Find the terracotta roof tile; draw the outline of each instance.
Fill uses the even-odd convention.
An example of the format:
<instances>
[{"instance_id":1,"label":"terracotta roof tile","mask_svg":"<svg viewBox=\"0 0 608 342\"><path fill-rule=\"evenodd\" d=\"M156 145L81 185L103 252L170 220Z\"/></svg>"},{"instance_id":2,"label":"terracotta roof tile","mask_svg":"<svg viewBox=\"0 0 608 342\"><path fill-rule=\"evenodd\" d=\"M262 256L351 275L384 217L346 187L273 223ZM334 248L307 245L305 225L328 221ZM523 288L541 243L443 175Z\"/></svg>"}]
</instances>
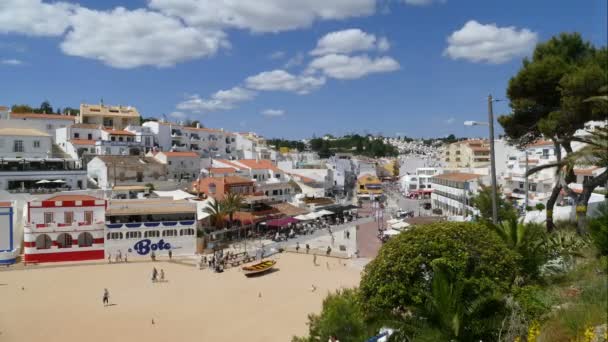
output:
<instances>
[{"instance_id":1,"label":"terracotta roof tile","mask_svg":"<svg viewBox=\"0 0 608 342\"><path fill-rule=\"evenodd\" d=\"M81 139L73 139L69 141L74 145L95 145L95 140Z\"/></svg>"},{"instance_id":2,"label":"terracotta roof tile","mask_svg":"<svg viewBox=\"0 0 608 342\"><path fill-rule=\"evenodd\" d=\"M278 170L278 169L270 160L266 160L244 159L240 159L242 160L237 160L237 162L246 166L251 169L263 169Z\"/></svg>"},{"instance_id":3,"label":"terracotta roof tile","mask_svg":"<svg viewBox=\"0 0 608 342\"><path fill-rule=\"evenodd\" d=\"M452 181L463 182L480 178L482 177L482 175L469 173L444 173L446 174L437 175L433 177L439 179Z\"/></svg>"},{"instance_id":4,"label":"terracotta roof tile","mask_svg":"<svg viewBox=\"0 0 608 342\"><path fill-rule=\"evenodd\" d=\"M58 195L46 199L43 201L53 201L57 202L60 201L76 201L95 200L100 200L102 199L93 196L85 195Z\"/></svg>"},{"instance_id":5,"label":"terracotta roof tile","mask_svg":"<svg viewBox=\"0 0 608 342\"><path fill-rule=\"evenodd\" d=\"M168 157L189 157L196 158L200 157L200 155L194 152L158 152L167 156Z\"/></svg>"},{"instance_id":6,"label":"terracotta roof tile","mask_svg":"<svg viewBox=\"0 0 608 342\"><path fill-rule=\"evenodd\" d=\"M225 167L212 167L207 169L209 172L210 173L235 173L237 170L235 168Z\"/></svg>"}]
</instances>

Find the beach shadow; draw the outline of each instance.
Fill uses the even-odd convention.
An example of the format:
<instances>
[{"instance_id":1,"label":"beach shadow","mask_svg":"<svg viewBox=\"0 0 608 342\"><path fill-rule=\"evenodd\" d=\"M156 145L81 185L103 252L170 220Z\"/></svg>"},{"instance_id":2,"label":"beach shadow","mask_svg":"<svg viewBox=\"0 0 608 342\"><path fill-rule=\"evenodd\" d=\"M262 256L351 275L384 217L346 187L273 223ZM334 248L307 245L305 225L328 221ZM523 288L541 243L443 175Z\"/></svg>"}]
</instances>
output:
<instances>
[{"instance_id":1,"label":"beach shadow","mask_svg":"<svg viewBox=\"0 0 608 342\"><path fill-rule=\"evenodd\" d=\"M247 278L252 278L263 277L263 276L271 274L279 271L281 269L277 268L273 268L265 272L249 275L248 274Z\"/></svg>"},{"instance_id":2,"label":"beach shadow","mask_svg":"<svg viewBox=\"0 0 608 342\"><path fill-rule=\"evenodd\" d=\"M117 304L113 303L108 304L103 306L106 307L117 306Z\"/></svg>"}]
</instances>

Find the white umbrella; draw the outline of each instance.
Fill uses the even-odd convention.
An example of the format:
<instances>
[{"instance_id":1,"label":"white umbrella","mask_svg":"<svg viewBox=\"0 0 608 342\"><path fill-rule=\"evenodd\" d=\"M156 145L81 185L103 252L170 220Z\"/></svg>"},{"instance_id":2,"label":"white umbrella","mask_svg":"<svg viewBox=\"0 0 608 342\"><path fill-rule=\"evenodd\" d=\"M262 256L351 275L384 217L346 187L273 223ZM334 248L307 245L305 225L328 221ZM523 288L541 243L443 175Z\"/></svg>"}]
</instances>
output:
<instances>
[{"instance_id":1,"label":"white umbrella","mask_svg":"<svg viewBox=\"0 0 608 342\"><path fill-rule=\"evenodd\" d=\"M321 211L314 213L317 214L320 218L320 216L324 216L331 215L335 214L335 213L328 210L321 210Z\"/></svg>"},{"instance_id":2,"label":"white umbrella","mask_svg":"<svg viewBox=\"0 0 608 342\"><path fill-rule=\"evenodd\" d=\"M302 221L311 220L312 218L307 215L309 214L304 214L306 215L298 215L294 217L296 219Z\"/></svg>"},{"instance_id":3,"label":"white umbrella","mask_svg":"<svg viewBox=\"0 0 608 342\"><path fill-rule=\"evenodd\" d=\"M51 181L47 180L43 180L45 179L38 181L37 180L36 184L42 184L51 183Z\"/></svg>"},{"instance_id":4,"label":"white umbrella","mask_svg":"<svg viewBox=\"0 0 608 342\"><path fill-rule=\"evenodd\" d=\"M401 220L397 219L390 219L386 222L391 225L395 224L399 222L401 222Z\"/></svg>"},{"instance_id":5,"label":"white umbrella","mask_svg":"<svg viewBox=\"0 0 608 342\"><path fill-rule=\"evenodd\" d=\"M61 180L57 180L53 181L53 183L65 183L65 181Z\"/></svg>"},{"instance_id":6,"label":"white umbrella","mask_svg":"<svg viewBox=\"0 0 608 342\"><path fill-rule=\"evenodd\" d=\"M405 222L399 222L397 223L392 225L391 227L394 229L401 229L406 228L410 226L411 225Z\"/></svg>"},{"instance_id":7,"label":"white umbrella","mask_svg":"<svg viewBox=\"0 0 608 342\"><path fill-rule=\"evenodd\" d=\"M389 236L399 235L401 232L397 230L391 229L384 231L383 234Z\"/></svg>"}]
</instances>

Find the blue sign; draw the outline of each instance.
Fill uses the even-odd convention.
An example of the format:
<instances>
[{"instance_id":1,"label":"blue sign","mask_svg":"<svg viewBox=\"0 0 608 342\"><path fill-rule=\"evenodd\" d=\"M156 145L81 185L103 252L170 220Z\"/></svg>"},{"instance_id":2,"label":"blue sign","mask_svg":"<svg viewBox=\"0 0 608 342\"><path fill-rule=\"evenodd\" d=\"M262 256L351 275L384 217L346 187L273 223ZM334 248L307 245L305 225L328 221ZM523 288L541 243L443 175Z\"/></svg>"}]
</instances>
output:
<instances>
[{"instance_id":1,"label":"blue sign","mask_svg":"<svg viewBox=\"0 0 608 342\"><path fill-rule=\"evenodd\" d=\"M163 239L159 240L158 243L153 244L150 239L144 239L139 241L134 245L133 249L140 255L146 255L152 251L170 250L172 246L168 243L165 243Z\"/></svg>"}]
</instances>

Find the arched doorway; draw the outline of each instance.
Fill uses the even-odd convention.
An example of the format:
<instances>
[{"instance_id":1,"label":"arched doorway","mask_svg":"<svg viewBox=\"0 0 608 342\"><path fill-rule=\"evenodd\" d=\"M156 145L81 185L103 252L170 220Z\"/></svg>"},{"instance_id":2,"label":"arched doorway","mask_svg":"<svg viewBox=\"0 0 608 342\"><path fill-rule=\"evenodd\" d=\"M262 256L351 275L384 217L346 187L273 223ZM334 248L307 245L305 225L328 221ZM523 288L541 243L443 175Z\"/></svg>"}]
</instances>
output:
<instances>
[{"instance_id":1,"label":"arched doorway","mask_svg":"<svg viewBox=\"0 0 608 342\"><path fill-rule=\"evenodd\" d=\"M36 249L50 249L52 245L52 239L46 234L40 234L36 239Z\"/></svg>"},{"instance_id":2,"label":"arched doorway","mask_svg":"<svg viewBox=\"0 0 608 342\"><path fill-rule=\"evenodd\" d=\"M57 241L58 248L71 248L72 246L73 240L70 234L64 233L63 233L59 235L58 234Z\"/></svg>"},{"instance_id":3,"label":"arched doorway","mask_svg":"<svg viewBox=\"0 0 608 342\"><path fill-rule=\"evenodd\" d=\"M89 247L93 245L93 235L87 232L83 232L79 234L78 239L78 246L81 247Z\"/></svg>"}]
</instances>

